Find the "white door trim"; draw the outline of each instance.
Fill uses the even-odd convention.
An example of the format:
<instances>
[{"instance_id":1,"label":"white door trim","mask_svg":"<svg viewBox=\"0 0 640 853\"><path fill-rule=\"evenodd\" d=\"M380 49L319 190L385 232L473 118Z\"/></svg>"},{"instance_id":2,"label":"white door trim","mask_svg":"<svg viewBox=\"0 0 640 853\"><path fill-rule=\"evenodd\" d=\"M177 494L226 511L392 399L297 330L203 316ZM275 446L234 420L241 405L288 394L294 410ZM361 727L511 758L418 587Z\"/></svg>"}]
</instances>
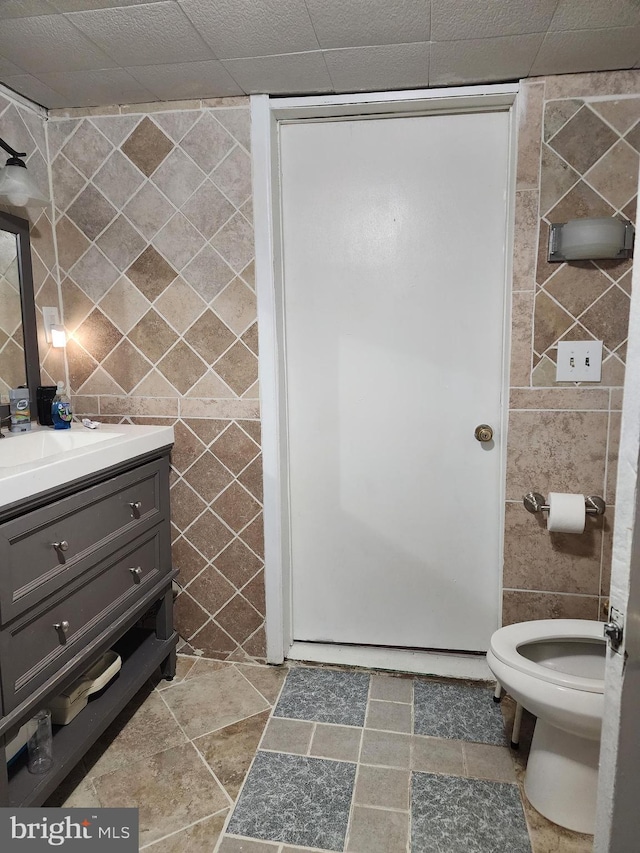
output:
<instances>
[{"instance_id":1,"label":"white door trim","mask_svg":"<svg viewBox=\"0 0 640 853\"><path fill-rule=\"evenodd\" d=\"M265 95L251 96L251 129L256 260L256 288L260 354L259 364L264 480L265 568L267 661L281 664L293 644L291 610L291 576L288 517L287 435L282 292L282 242L280 204L279 126L280 122L412 114L429 114L502 108L511 110L511 156L507 210L507 245L505 269L505 294L510 294L513 203L515 195L515 136L514 105L519 88L517 84L377 93L358 95L336 95L271 99ZM503 359L504 393L503 397L501 479L503 491L506 460L506 447L510 300L505 296L504 354ZM504 492L499 505L504 508Z\"/></svg>"}]
</instances>

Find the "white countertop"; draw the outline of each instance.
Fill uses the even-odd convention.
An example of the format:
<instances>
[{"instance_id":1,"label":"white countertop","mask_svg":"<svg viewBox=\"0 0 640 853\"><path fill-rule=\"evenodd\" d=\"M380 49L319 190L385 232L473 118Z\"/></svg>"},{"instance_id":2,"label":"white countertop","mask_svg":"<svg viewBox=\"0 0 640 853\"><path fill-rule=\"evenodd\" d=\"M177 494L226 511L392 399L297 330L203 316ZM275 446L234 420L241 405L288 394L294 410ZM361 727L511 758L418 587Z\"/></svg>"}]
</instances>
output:
<instances>
[{"instance_id":1,"label":"white countertop","mask_svg":"<svg viewBox=\"0 0 640 853\"><path fill-rule=\"evenodd\" d=\"M0 443L0 509L16 502L96 473L171 444L175 441L173 427L120 424L101 424L97 430L90 430L75 422L69 430L60 430L34 425L28 433L5 433ZM60 451L50 446L59 438L65 444L83 443L81 445Z\"/></svg>"}]
</instances>

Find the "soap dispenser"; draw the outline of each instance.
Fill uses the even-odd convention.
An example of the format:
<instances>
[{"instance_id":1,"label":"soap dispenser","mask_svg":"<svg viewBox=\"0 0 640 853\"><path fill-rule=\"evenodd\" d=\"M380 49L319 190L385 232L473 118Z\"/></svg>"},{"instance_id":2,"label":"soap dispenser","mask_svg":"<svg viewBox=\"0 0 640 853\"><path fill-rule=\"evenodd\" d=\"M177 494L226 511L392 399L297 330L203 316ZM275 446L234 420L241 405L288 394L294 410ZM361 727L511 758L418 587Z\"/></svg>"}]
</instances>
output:
<instances>
[{"instance_id":1,"label":"soap dispenser","mask_svg":"<svg viewBox=\"0 0 640 853\"><path fill-rule=\"evenodd\" d=\"M51 412L54 429L67 429L71 427L72 414L70 401L65 391L65 387L63 382L59 381L57 384L56 394L53 399Z\"/></svg>"}]
</instances>

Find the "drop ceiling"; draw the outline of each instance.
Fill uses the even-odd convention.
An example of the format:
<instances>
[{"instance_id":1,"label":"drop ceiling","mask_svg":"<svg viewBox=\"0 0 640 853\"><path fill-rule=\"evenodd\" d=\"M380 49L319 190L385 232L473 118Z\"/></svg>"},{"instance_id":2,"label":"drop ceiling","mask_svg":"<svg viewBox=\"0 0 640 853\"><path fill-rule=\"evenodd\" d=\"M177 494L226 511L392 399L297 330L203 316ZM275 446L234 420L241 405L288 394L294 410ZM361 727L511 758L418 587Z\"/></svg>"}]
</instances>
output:
<instances>
[{"instance_id":1,"label":"drop ceiling","mask_svg":"<svg viewBox=\"0 0 640 853\"><path fill-rule=\"evenodd\" d=\"M240 95L253 93L294 94L416 88L514 80L529 76L618 69L640 68L640 0L146 0L0 0L0 81L22 95L49 108L87 106Z\"/></svg>"}]
</instances>

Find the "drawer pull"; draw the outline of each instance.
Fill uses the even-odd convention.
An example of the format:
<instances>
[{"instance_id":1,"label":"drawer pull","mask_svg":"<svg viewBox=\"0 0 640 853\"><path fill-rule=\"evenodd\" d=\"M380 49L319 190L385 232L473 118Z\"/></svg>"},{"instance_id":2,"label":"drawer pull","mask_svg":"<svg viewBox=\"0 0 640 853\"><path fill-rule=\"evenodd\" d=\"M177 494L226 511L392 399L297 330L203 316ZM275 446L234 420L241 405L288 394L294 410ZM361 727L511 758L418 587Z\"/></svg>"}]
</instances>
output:
<instances>
[{"instance_id":1,"label":"drawer pull","mask_svg":"<svg viewBox=\"0 0 640 853\"><path fill-rule=\"evenodd\" d=\"M57 553L60 563L64 564L66 562L64 554L69 548L69 543L65 540L60 541L52 543L52 547L54 548Z\"/></svg>"},{"instance_id":2,"label":"drawer pull","mask_svg":"<svg viewBox=\"0 0 640 853\"><path fill-rule=\"evenodd\" d=\"M135 583L140 583L141 575L142 575L142 571L141 567L133 567L135 568L131 568L128 570L132 573L133 577Z\"/></svg>"},{"instance_id":3,"label":"drawer pull","mask_svg":"<svg viewBox=\"0 0 640 853\"><path fill-rule=\"evenodd\" d=\"M65 620L59 623L55 623L53 627L58 632L59 640L61 644L66 644L66 635L69 631L70 623Z\"/></svg>"},{"instance_id":4,"label":"drawer pull","mask_svg":"<svg viewBox=\"0 0 640 853\"><path fill-rule=\"evenodd\" d=\"M137 501L133 502L128 502L132 512L132 518L139 519L141 515L140 511L142 507L142 501Z\"/></svg>"}]
</instances>

